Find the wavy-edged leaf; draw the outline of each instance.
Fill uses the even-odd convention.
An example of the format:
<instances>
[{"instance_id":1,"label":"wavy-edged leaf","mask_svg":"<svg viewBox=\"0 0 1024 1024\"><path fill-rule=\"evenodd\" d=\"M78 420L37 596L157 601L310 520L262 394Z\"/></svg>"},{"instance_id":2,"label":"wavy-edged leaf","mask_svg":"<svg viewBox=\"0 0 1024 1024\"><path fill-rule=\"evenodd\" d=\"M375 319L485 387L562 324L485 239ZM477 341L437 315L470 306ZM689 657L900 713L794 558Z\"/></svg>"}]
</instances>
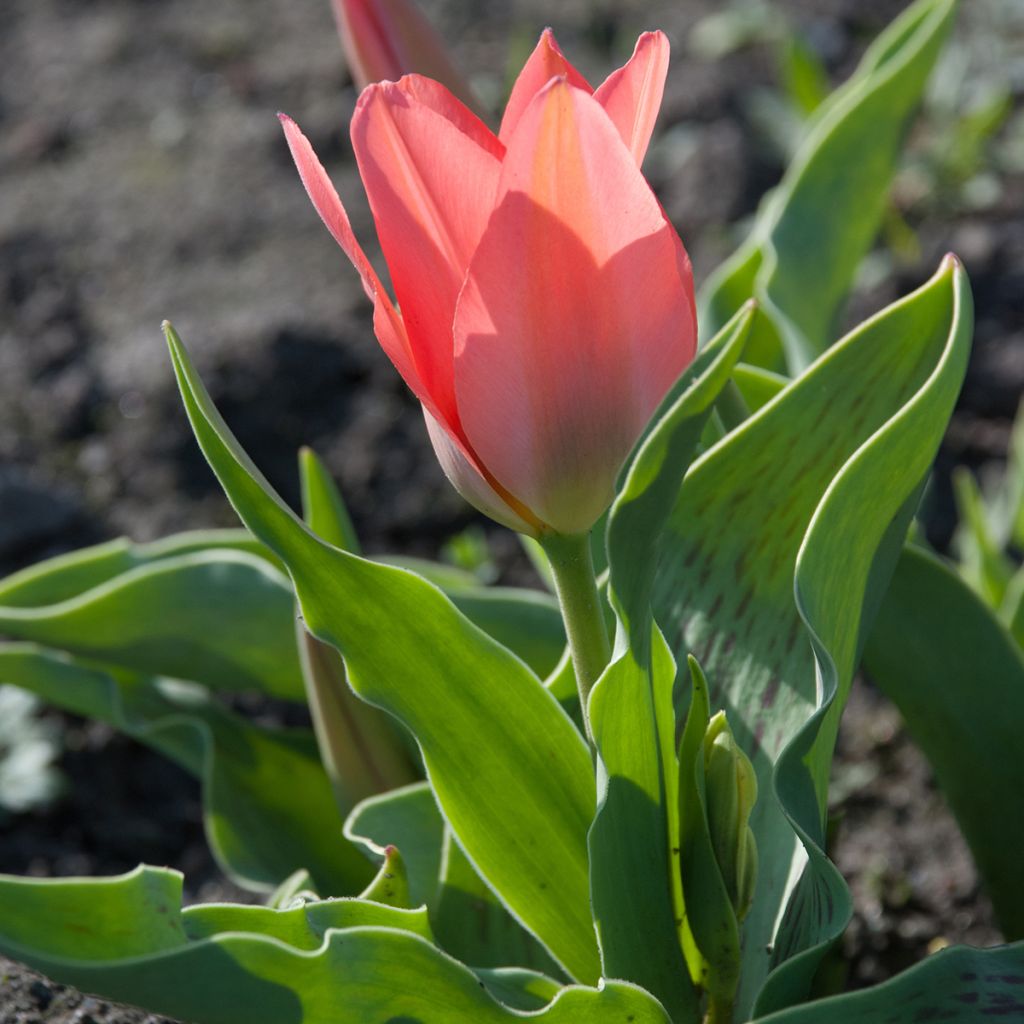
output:
<instances>
[{"instance_id":1,"label":"wavy-edged leaf","mask_svg":"<svg viewBox=\"0 0 1024 1024\"><path fill-rule=\"evenodd\" d=\"M54 651L23 643L0 643L0 681L29 690L55 706L102 721L162 752L202 780L204 821L208 842L222 868L241 885L267 893L298 868L308 869L319 891L333 896L358 892L372 876L372 867L359 850L342 838L340 819L311 734L306 731L272 729L254 725L221 707L202 687L126 674L117 676Z\"/></svg>"},{"instance_id":2,"label":"wavy-edged leaf","mask_svg":"<svg viewBox=\"0 0 1024 1024\"><path fill-rule=\"evenodd\" d=\"M953 19L956 0L917 0L870 46L854 76L819 107L780 186L764 201L749 239L708 281L701 296L703 329L714 333L751 295L760 301L765 314L747 358L771 369L803 370L831 342L834 323L860 262L875 238L886 208L888 190L911 115L918 104Z\"/></svg>"},{"instance_id":3,"label":"wavy-edged leaf","mask_svg":"<svg viewBox=\"0 0 1024 1024\"><path fill-rule=\"evenodd\" d=\"M629 983L607 982L600 990L569 986L533 1014L510 1009L495 998L505 994L518 1006L533 994L533 1005L551 989L542 980L521 974L481 978L436 948L423 933L423 914L359 900L322 901L283 911L214 905L180 909L181 876L165 869L142 868L113 879L30 880L0 876L0 950L61 982L157 1012L203 1024L359 1024L404 1021L443 1024L509 1024L526 1019L551 1024L672 1024L662 1008L651 996Z\"/></svg>"},{"instance_id":4,"label":"wavy-edged leaf","mask_svg":"<svg viewBox=\"0 0 1024 1024\"><path fill-rule=\"evenodd\" d=\"M1024 730L1024 655L990 608L947 566L921 549L905 548L865 649L865 664L881 689L899 709L913 738L925 753L969 843L992 898L1004 935L1015 940L1024 937L1024 887L1021 883L1021 852L1024 848L1024 816L1019 811L1024 784L1024 763L1007 753L1018 750Z\"/></svg>"},{"instance_id":5,"label":"wavy-edged leaf","mask_svg":"<svg viewBox=\"0 0 1024 1024\"><path fill-rule=\"evenodd\" d=\"M428 783L421 783L367 799L355 808L344 826L346 837L363 846L373 859L380 859L388 847L398 848L408 860L410 897L414 904L425 904L430 911L439 945L449 953L477 970L511 966L534 968L557 974L558 969L539 945L512 917L480 878L455 841L450 829L446 826Z\"/></svg>"},{"instance_id":6,"label":"wavy-edged leaf","mask_svg":"<svg viewBox=\"0 0 1024 1024\"><path fill-rule=\"evenodd\" d=\"M58 566L40 567L39 575L14 581L13 596L20 604L0 606L0 632L16 639L35 642L132 671L181 678L222 690L254 690L291 701L305 699L294 632L294 596L288 579L265 558L238 547L200 547L180 553L187 541L172 555L140 558L139 549L116 542L105 551L95 549L63 558ZM57 601L36 603L61 591L69 593L91 575L102 580Z\"/></svg>"},{"instance_id":7,"label":"wavy-edged leaf","mask_svg":"<svg viewBox=\"0 0 1024 1024\"><path fill-rule=\"evenodd\" d=\"M705 423L742 350L752 318L750 309L741 312L699 356L670 393L633 459L608 520L609 597L618 619L614 659L594 688L587 707L600 760L599 806L589 837L592 900L605 974L634 980L656 995L678 1022L698 1019L698 1006L679 940L682 898L678 877L676 772L672 692L676 666L653 622L650 595L662 532Z\"/></svg>"},{"instance_id":8,"label":"wavy-edged leaf","mask_svg":"<svg viewBox=\"0 0 1024 1024\"><path fill-rule=\"evenodd\" d=\"M268 485L239 446L213 406L176 334L168 327L168 339L185 406L201 446L243 522L289 566L308 629L343 653L351 686L363 698L395 715L416 736L433 789L445 816L477 870L572 977L593 983L601 973L589 907L586 840L595 800L593 771L586 743L560 706L526 665L465 618L435 587L409 572L367 561L325 544L307 530Z\"/></svg>"},{"instance_id":9,"label":"wavy-edged leaf","mask_svg":"<svg viewBox=\"0 0 1024 1024\"><path fill-rule=\"evenodd\" d=\"M1024 943L982 950L965 947L953 947L938 952L912 968L877 986L816 1001L756 1019L755 1024L881 1024L909 1024L913 1022L941 1022L945 1024L978 1024L982 1021L1013 1021L1024 1019Z\"/></svg>"},{"instance_id":10,"label":"wavy-edged leaf","mask_svg":"<svg viewBox=\"0 0 1024 1024\"><path fill-rule=\"evenodd\" d=\"M165 559L213 549L226 549L245 552L263 557L278 565L279 561L245 529L217 529L185 532L152 542L139 544L123 537L44 560L0 580L0 606L27 608L54 604L68 600L130 570Z\"/></svg>"},{"instance_id":11,"label":"wavy-edged leaf","mask_svg":"<svg viewBox=\"0 0 1024 1024\"><path fill-rule=\"evenodd\" d=\"M760 796L751 820L762 864L754 903L743 925L744 961L738 1012L748 1012L769 971L805 950L803 959L781 967L762 1006L774 1008L803 997L822 942L835 936L845 923L849 900L845 885L821 852L825 791L837 718L856 661L860 626L870 621L899 552L918 489L938 445L962 380L970 343L971 305L966 277L957 263L947 259L930 282L855 330L690 468L670 521L654 595L655 616L676 654L693 652L710 681L712 709L726 709L733 733L757 769ZM686 687L677 696L685 707Z\"/></svg>"}]
</instances>

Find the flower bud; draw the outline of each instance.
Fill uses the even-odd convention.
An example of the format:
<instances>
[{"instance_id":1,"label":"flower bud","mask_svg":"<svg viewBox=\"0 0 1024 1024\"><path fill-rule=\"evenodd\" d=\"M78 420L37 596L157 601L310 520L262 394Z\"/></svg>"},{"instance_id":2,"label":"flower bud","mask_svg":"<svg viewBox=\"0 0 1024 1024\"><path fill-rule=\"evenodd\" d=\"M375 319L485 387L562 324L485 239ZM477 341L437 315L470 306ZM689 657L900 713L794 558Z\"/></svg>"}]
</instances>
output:
<instances>
[{"instance_id":1,"label":"flower bud","mask_svg":"<svg viewBox=\"0 0 1024 1024\"><path fill-rule=\"evenodd\" d=\"M412 0L333 0L336 22L351 76L360 91L373 82L396 81L406 74L418 73L438 81L471 108L476 104L471 89L456 69L441 38Z\"/></svg>"},{"instance_id":2,"label":"flower bud","mask_svg":"<svg viewBox=\"0 0 1024 1024\"><path fill-rule=\"evenodd\" d=\"M750 760L735 741L724 712L719 711L710 721L704 739L704 758L707 819L713 848L737 921L742 921L752 904L757 872L757 849L749 818L757 798L756 774Z\"/></svg>"}]
</instances>

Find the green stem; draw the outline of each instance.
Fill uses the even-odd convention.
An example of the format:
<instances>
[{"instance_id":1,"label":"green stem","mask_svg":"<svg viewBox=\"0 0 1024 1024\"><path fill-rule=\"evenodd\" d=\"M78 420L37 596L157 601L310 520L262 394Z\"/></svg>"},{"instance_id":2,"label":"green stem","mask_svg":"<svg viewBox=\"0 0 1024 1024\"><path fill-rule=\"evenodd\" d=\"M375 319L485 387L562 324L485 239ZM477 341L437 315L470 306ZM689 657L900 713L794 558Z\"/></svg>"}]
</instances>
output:
<instances>
[{"instance_id":1,"label":"green stem","mask_svg":"<svg viewBox=\"0 0 1024 1024\"><path fill-rule=\"evenodd\" d=\"M609 662L611 652L602 601L597 588L591 552L589 534L573 535L552 534L540 540L551 564L574 667L582 713L588 740L594 745L586 710L590 690Z\"/></svg>"},{"instance_id":2,"label":"green stem","mask_svg":"<svg viewBox=\"0 0 1024 1024\"><path fill-rule=\"evenodd\" d=\"M733 1000L718 1000L712 994L709 998L708 1010L705 1019L704 1024L732 1024L733 1016Z\"/></svg>"}]
</instances>

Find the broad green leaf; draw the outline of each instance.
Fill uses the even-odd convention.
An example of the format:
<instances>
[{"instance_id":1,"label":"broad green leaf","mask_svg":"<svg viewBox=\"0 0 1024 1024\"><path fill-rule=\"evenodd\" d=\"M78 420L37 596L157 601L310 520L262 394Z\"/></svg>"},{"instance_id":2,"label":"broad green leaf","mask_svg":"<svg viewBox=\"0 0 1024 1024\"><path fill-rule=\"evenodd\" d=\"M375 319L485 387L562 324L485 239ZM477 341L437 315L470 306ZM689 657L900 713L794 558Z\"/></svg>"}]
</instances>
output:
<instances>
[{"instance_id":1,"label":"broad green leaf","mask_svg":"<svg viewBox=\"0 0 1024 1024\"><path fill-rule=\"evenodd\" d=\"M56 706L107 723L165 754L202 780L204 820L208 841L219 863L240 885L269 892L299 867L308 869L319 891L333 896L359 891L372 875L372 866L356 847L342 839L340 820L311 735L303 730L279 730L256 726L224 709L205 690L193 685L126 674L115 676L60 653L22 643L0 644L0 681L31 691Z\"/></svg>"},{"instance_id":2,"label":"broad green leaf","mask_svg":"<svg viewBox=\"0 0 1024 1024\"><path fill-rule=\"evenodd\" d=\"M953 947L934 954L921 963L880 985L813 1002L756 1019L755 1024L913 1024L917 1022L941 1022L945 1024L979 1024L983 1021L1015 1021L1024 1019L1024 944L984 949Z\"/></svg>"},{"instance_id":3,"label":"broad green leaf","mask_svg":"<svg viewBox=\"0 0 1024 1024\"><path fill-rule=\"evenodd\" d=\"M704 350L668 396L634 459L608 519L607 539L610 574L609 597L618 619L614 659L592 691L588 711L600 760L599 808L590 834L591 894L605 975L633 980L657 996L678 1022L698 1019L697 1001L679 941L679 922L683 914L677 859L671 852L677 846L675 720L672 699L675 663L656 629L653 646L650 595L661 535L703 427L742 350L751 321L751 310L745 310Z\"/></svg>"},{"instance_id":4,"label":"broad green leaf","mask_svg":"<svg viewBox=\"0 0 1024 1024\"><path fill-rule=\"evenodd\" d=\"M113 879L32 880L0 876L0 950L61 982L199 1024L374 1024L378 1022L434 1024L512 1024L525 1016L496 1000L505 994L514 1006L529 1001L535 1007L550 991L550 983L522 972L478 976L436 948L425 935L423 914L359 900L329 900L283 911L225 906L203 906L180 910L181 876L165 869L143 868ZM569 986L527 1017L546 1024L672 1024L654 998L627 983L608 982L599 990Z\"/></svg>"},{"instance_id":5,"label":"broad green leaf","mask_svg":"<svg viewBox=\"0 0 1024 1024\"><path fill-rule=\"evenodd\" d=\"M766 315L746 358L772 369L803 370L831 342L835 321L861 261L876 236L886 208L888 190L911 115L916 108L953 19L955 0L917 0L872 44L852 78L817 108L795 157L779 187L764 201L748 241L708 282L702 294L703 328L713 334L751 295L760 301Z\"/></svg>"},{"instance_id":6,"label":"broad green leaf","mask_svg":"<svg viewBox=\"0 0 1024 1024\"><path fill-rule=\"evenodd\" d=\"M753 906L743 925L744 965L738 1012L749 1012L770 970L780 968L763 1005L773 1008L803 997L822 946L843 928L850 903L844 884L821 852L827 778L837 719L856 662L862 624L869 624L899 552L918 490L938 446L961 383L970 345L971 305L966 278L958 264L948 259L925 286L859 327L689 469L670 521L655 588L654 613L678 659L691 651L708 674L712 710L725 709L736 738L756 767L760 797L751 820L762 863ZM678 692L680 712L686 705L688 686Z\"/></svg>"},{"instance_id":7,"label":"broad green leaf","mask_svg":"<svg viewBox=\"0 0 1024 1024\"><path fill-rule=\"evenodd\" d=\"M0 632L14 639L36 642L128 670L185 679L224 690L255 690L292 701L305 699L294 633L294 594L287 578L264 558L242 550L217 547L150 559L60 601L28 606L0 606ZM77 583L83 580L86 562L108 574L113 564L138 556L130 547L125 549L77 562L72 557L50 572L52 587L69 585L66 574ZM43 594L41 575L32 588L36 598ZM15 594L25 600L23 584Z\"/></svg>"},{"instance_id":8,"label":"broad green leaf","mask_svg":"<svg viewBox=\"0 0 1024 1024\"><path fill-rule=\"evenodd\" d=\"M1024 762L1009 752L1018 751L1024 731L1024 654L993 613L950 568L925 551L905 548L866 647L864 660L874 680L899 709L912 736L925 753L969 843L992 898L1002 929L1009 939L1024 938L1024 887L1021 883L1021 852L1024 848L1024 816L1019 811L1024 788Z\"/></svg>"},{"instance_id":9,"label":"broad green leaf","mask_svg":"<svg viewBox=\"0 0 1024 1024\"><path fill-rule=\"evenodd\" d=\"M550 594L525 588L482 585L476 577L462 569L420 558L399 556L381 556L373 560L413 571L442 590L459 610L478 626L522 659L540 677L546 677L560 661L566 645L564 628L557 602Z\"/></svg>"},{"instance_id":10,"label":"broad green leaf","mask_svg":"<svg viewBox=\"0 0 1024 1024\"><path fill-rule=\"evenodd\" d=\"M440 881L435 912L431 916L438 943L446 952L475 969L509 967L532 968L550 974L560 974L558 967L530 934L515 920L487 887L461 849L449 827L445 833Z\"/></svg>"},{"instance_id":11,"label":"broad green leaf","mask_svg":"<svg viewBox=\"0 0 1024 1024\"><path fill-rule=\"evenodd\" d=\"M429 907L439 945L449 953L477 969L514 965L539 968L549 973L559 973L557 968L532 937L513 919L480 878L446 827L428 783L421 783L365 800L353 811L345 825L345 835L362 846L373 859L380 859L387 847L396 847L408 861L411 903Z\"/></svg>"},{"instance_id":12,"label":"broad green leaf","mask_svg":"<svg viewBox=\"0 0 1024 1024\"><path fill-rule=\"evenodd\" d=\"M121 538L54 557L35 564L0 581L0 606L28 608L55 604L69 600L130 570L165 559L213 549L226 549L258 555L278 564L277 559L245 529L222 529L179 533L152 543L136 544L125 538Z\"/></svg>"},{"instance_id":13,"label":"broad green leaf","mask_svg":"<svg viewBox=\"0 0 1024 1024\"><path fill-rule=\"evenodd\" d=\"M516 654L541 678L546 677L559 663L566 646L564 627L556 599L545 593L524 588L476 586L467 588L451 586L442 588L457 609L501 644Z\"/></svg>"},{"instance_id":14,"label":"broad green leaf","mask_svg":"<svg viewBox=\"0 0 1024 1024\"><path fill-rule=\"evenodd\" d=\"M586 744L561 707L526 665L464 617L441 592L418 576L340 551L315 538L276 495L239 447L213 406L176 335L168 327L168 338L185 405L200 444L243 522L289 566L307 626L316 637L337 646L345 658L350 684L361 697L393 714L409 728L419 743L430 782L445 816L474 865L513 913L536 935L572 977L594 983L601 972L589 909L586 839L595 801L593 770Z\"/></svg>"}]
</instances>

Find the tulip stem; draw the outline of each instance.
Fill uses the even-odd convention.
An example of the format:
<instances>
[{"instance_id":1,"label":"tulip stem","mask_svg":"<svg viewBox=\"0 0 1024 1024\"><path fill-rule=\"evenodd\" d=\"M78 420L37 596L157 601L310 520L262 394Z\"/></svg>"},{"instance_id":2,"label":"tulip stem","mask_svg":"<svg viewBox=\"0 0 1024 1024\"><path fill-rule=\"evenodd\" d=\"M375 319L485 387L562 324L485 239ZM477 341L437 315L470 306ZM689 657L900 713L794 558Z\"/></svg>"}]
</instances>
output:
<instances>
[{"instance_id":1,"label":"tulip stem","mask_svg":"<svg viewBox=\"0 0 1024 1024\"><path fill-rule=\"evenodd\" d=\"M593 747L593 738L587 712L587 702L591 689L607 665L611 652L602 599L597 588L590 544L590 534L576 535L550 534L540 541L550 561L574 667L582 714L588 740Z\"/></svg>"}]
</instances>

